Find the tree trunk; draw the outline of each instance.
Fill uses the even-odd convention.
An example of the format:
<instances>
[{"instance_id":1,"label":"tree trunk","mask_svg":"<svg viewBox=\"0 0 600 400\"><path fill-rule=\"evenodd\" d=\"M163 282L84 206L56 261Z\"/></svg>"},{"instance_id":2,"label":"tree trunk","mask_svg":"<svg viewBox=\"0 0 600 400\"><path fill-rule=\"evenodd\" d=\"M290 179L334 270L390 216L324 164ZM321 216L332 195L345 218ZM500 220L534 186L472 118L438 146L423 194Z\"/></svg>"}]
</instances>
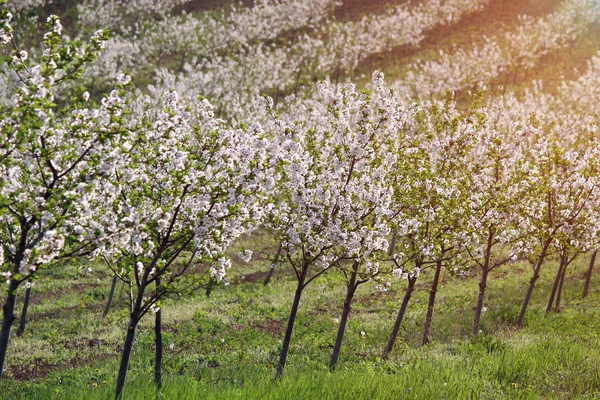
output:
<instances>
[{"instance_id":1,"label":"tree trunk","mask_svg":"<svg viewBox=\"0 0 600 400\"><path fill-rule=\"evenodd\" d=\"M347 291L342 313L334 347L330 361L330 372L334 371L339 358L344 334L349 314L350 314L352 302L357 286L356 282L359 262L355 261L352 267L351 278L347 285Z\"/></svg>"},{"instance_id":2,"label":"tree trunk","mask_svg":"<svg viewBox=\"0 0 600 400\"><path fill-rule=\"evenodd\" d=\"M561 275L557 293L556 298L556 302L554 307L554 311L556 312L560 312L560 306L562 290L567 268L568 266L568 261L566 260L563 267ZM565 259L567 258L566 256Z\"/></svg>"},{"instance_id":3,"label":"tree trunk","mask_svg":"<svg viewBox=\"0 0 600 400\"><path fill-rule=\"evenodd\" d=\"M129 302L129 306L130 314L133 313L134 306L133 291L133 286L132 282L129 282Z\"/></svg>"},{"instance_id":4,"label":"tree trunk","mask_svg":"<svg viewBox=\"0 0 600 400\"><path fill-rule=\"evenodd\" d=\"M26 289L26 292L23 306L20 318L20 321L19 326L16 332L16 336L20 337L23 334L26 327L27 319L27 314L29 306L31 295L32 286L30 282L28 282L29 284Z\"/></svg>"},{"instance_id":5,"label":"tree trunk","mask_svg":"<svg viewBox=\"0 0 600 400\"><path fill-rule=\"evenodd\" d=\"M16 299L16 290L18 286L18 280L11 278L7 295L3 307L3 315L2 324L0 330L0 379L2 378L4 370L4 366L11 328L16 318L14 314Z\"/></svg>"},{"instance_id":6,"label":"tree trunk","mask_svg":"<svg viewBox=\"0 0 600 400\"><path fill-rule=\"evenodd\" d=\"M437 293L440 275L442 267L442 261L440 260L436 262L436 268L434 277L430 293L427 312L423 332L422 341L422 345L428 344L430 340L430 335L435 302L435 300Z\"/></svg>"},{"instance_id":7,"label":"tree trunk","mask_svg":"<svg viewBox=\"0 0 600 400\"><path fill-rule=\"evenodd\" d=\"M536 282L539 277L541 266L545 258L548 247L550 245L550 241L547 241L542 249L540 256L534 268L534 272L532 277L530 280L529 286L525 297L522 306L518 319L516 323L516 328L519 329L521 328L523 323L525 314L531 298Z\"/></svg>"},{"instance_id":8,"label":"tree trunk","mask_svg":"<svg viewBox=\"0 0 600 400\"><path fill-rule=\"evenodd\" d=\"M117 380L116 393L115 398L118 400L122 398L123 391L130 357L133 345L137 323L134 318L133 313L130 317L123 349L121 359Z\"/></svg>"},{"instance_id":9,"label":"tree trunk","mask_svg":"<svg viewBox=\"0 0 600 400\"><path fill-rule=\"evenodd\" d=\"M155 314L155 383L159 389L162 387L162 362L163 354L162 333L161 310L160 307ZM157 294L160 291L161 280L158 276L155 281Z\"/></svg>"},{"instance_id":10,"label":"tree trunk","mask_svg":"<svg viewBox=\"0 0 600 400\"><path fill-rule=\"evenodd\" d=\"M583 291L582 298L585 298L588 294L593 270L596 258L597 252L598 251L594 251L591 256L591 257L586 275L586 278Z\"/></svg>"},{"instance_id":11,"label":"tree trunk","mask_svg":"<svg viewBox=\"0 0 600 400\"><path fill-rule=\"evenodd\" d=\"M302 293L304 289L304 283L309 267L308 265L303 265L302 270L298 278L298 282L293 301L290 313L279 359L276 372L276 378L280 378L285 367L290 345L295 321Z\"/></svg>"},{"instance_id":12,"label":"tree trunk","mask_svg":"<svg viewBox=\"0 0 600 400\"><path fill-rule=\"evenodd\" d=\"M24 256L24 252L26 248L26 239L28 234L28 230L25 226L21 235L18 248L13 266L12 272L3 306L3 317L0 329L0 380L3 375L6 356L12 326L16 318L14 313L16 302L16 293L20 282L15 277L19 272Z\"/></svg>"},{"instance_id":13,"label":"tree trunk","mask_svg":"<svg viewBox=\"0 0 600 400\"><path fill-rule=\"evenodd\" d=\"M117 283L117 276L114 276L112 281L111 288L110 290L108 299L103 313L103 317L105 317L108 315L112 302L116 285Z\"/></svg>"},{"instance_id":14,"label":"tree trunk","mask_svg":"<svg viewBox=\"0 0 600 400\"><path fill-rule=\"evenodd\" d=\"M494 232L489 229L486 248L484 256L484 263L482 268L482 272L479 285L479 290L477 304L475 310L473 325L472 331L473 335L478 335L480 326L481 315L482 313L485 296L485 290L487 286L487 281L489 274L490 270L490 266L491 252L493 245Z\"/></svg>"},{"instance_id":15,"label":"tree trunk","mask_svg":"<svg viewBox=\"0 0 600 400\"><path fill-rule=\"evenodd\" d=\"M115 398L119 400L122 398L127 372L136 330L140 317L141 309L147 278L145 275L140 284L136 298L135 303L132 308L130 315L129 321L123 349L118 373Z\"/></svg>"},{"instance_id":16,"label":"tree trunk","mask_svg":"<svg viewBox=\"0 0 600 400\"><path fill-rule=\"evenodd\" d=\"M550 313L552 310L553 305L557 291L561 278L563 269L565 265L565 257L561 255L560 258L559 266L555 276L555 280L554 281L552 290L548 301L546 309L546 314Z\"/></svg>"},{"instance_id":17,"label":"tree trunk","mask_svg":"<svg viewBox=\"0 0 600 400\"><path fill-rule=\"evenodd\" d=\"M297 94L299 86L300 79L302 71L302 66L299 67L296 77L294 92L294 95L297 96Z\"/></svg>"},{"instance_id":18,"label":"tree trunk","mask_svg":"<svg viewBox=\"0 0 600 400\"><path fill-rule=\"evenodd\" d=\"M518 317L516 325L517 329L520 329L522 326L525 314L533 292L536 282L539 277L538 271L534 271L534 274L530 280L529 286L524 300L522 306L520 313Z\"/></svg>"},{"instance_id":19,"label":"tree trunk","mask_svg":"<svg viewBox=\"0 0 600 400\"><path fill-rule=\"evenodd\" d=\"M414 289L416 283L417 277L408 277L408 283L402 303L398 313L386 347L384 349L382 357L385 359L387 359L393 348L395 342L397 338L402 321L406 312L407 307Z\"/></svg>"},{"instance_id":20,"label":"tree trunk","mask_svg":"<svg viewBox=\"0 0 600 400\"><path fill-rule=\"evenodd\" d=\"M485 290L487 286L487 281L489 273L489 258L490 257L486 256L486 260L483 267L479 285L478 301L476 306L474 319L472 331L473 335L478 335L480 326L481 315L482 313L485 295Z\"/></svg>"},{"instance_id":21,"label":"tree trunk","mask_svg":"<svg viewBox=\"0 0 600 400\"><path fill-rule=\"evenodd\" d=\"M267 275L264 281L264 285L268 285L271 279L279 259L282 249L282 243L280 242L273 262L271 265Z\"/></svg>"},{"instance_id":22,"label":"tree trunk","mask_svg":"<svg viewBox=\"0 0 600 400\"><path fill-rule=\"evenodd\" d=\"M395 248L397 239L397 233L396 230L393 234L390 246L388 252L388 256L392 257L393 256L395 252Z\"/></svg>"}]
</instances>

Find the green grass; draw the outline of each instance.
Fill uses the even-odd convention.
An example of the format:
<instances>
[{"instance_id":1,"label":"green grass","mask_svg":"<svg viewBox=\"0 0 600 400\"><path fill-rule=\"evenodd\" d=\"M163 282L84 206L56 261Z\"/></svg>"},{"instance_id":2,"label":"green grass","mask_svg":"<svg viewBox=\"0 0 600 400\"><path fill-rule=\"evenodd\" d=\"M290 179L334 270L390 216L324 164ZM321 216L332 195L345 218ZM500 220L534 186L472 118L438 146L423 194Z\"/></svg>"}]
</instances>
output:
<instances>
[{"instance_id":1,"label":"green grass","mask_svg":"<svg viewBox=\"0 0 600 400\"><path fill-rule=\"evenodd\" d=\"M270 263L264 259L265 253L274 253L276 246L262 246L266 250L257 254L258 260L247 265L236 262L231 272L233 284L215 291L208 297L200 293L190 298L170 298L163 305L165 356L165 385L159 393L150 382L153 372L153 345L152 318L146 317L141 323L130 366L126 398L150 398L160 394L165 398L277 399L282 398L446 398L450 399L559 398L592 398L600 388L600 342L595 334L600 324L599 292L594 290L586 300L579 300L587 260L583 258L568 272L562 313L545 316L544 311L556 266L554 261L545 266L523 329L517 332L513 327L529 276L529 267L522 264L508 267L491 276L482 324L482 335L474 339L469 335L478 281L475 277L459 278L444 274L436 305L431 345L420 347L421 326L426 310L430 273L419 282L392 356L387 362L379 358L403 293L404 284L397 281L390 292L381 293L369 285L360 286L348 326L338 371L332 374L326 370L337 328L334 319L340 316L344 293L343 279L334 271L309 285L302 301L284 380L273 382L274 370L295 283L289 271L278 270L271 285L265 287L261 280ZM13 337L9 350L7 378L0 383L0 399L24 398L110 398L114 389L119 353L127 317L125 296L121 297L118 285L115 307L107 319L101 318L102 307L109 288L110 276L99 264L91 277L78 275L74 266L66 267L66 280L51 279L59 271L47 271L35 288L29 324L23 338ZM269 242L261 235L243 239L240 248ZM596 288L600 281L595 276L591 286Z\"/></svg>"}]
</instances>

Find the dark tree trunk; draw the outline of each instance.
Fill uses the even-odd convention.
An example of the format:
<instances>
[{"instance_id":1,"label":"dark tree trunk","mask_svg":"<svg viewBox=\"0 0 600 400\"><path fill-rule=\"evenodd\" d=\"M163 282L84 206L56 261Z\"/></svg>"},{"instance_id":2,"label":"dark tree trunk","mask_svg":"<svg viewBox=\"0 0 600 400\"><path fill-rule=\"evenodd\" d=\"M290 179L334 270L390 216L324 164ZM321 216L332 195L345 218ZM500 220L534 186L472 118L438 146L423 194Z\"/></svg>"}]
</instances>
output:
<instances>
[{"instance_id":1,"label":"dark tree trunk","mask_svg":"<svg viewBox=\"0 0 600 400\"><path fill-rule=\"evenodd\" d=\"M422 340L422 345L425 345L429 343L431 330L432 320L434 310L435 300L437 293L440 275L442 267L442 261L437 261L435 273L429 297L428 307L424 326Z\"/></svg>"},{"instance_id":2,"label":"dark tree trunk","mask_svg":"<svg viewBox=\"0 0 600 400\"><path fill-rule=\"evenodd\" d=\"M159 308L155 315L155 383L160 389L162 386L162 365L163 351L162 332L161 309ZM157 294L159 292L161 283L161 279L157 277L156 282L155 280Z\"/></svg>"},{"instance_id":3,"label":"dark tree trunk","mask_svg":"<svg viewBox=\"0 0 600 400\"><path fill-rule=\"evenodd\" d=\"M516 323L516 328L520 329L522 326L527 308L531 299L532 294L535 287L536 282L539 277L540 270L546 255L550 243L549 239L544 245L541 252L540 256L537 261L534 270L532 277L530 280L529 286L521 308L521 310Z\"/></svg>"},{"instance_id":4,"label":"dark tree trunk","mask_svg":"<svg viewBox=\"0 0 600 400\"><path fill-rule=\"evenodd\" d=\"M392 350L398 335L401 324L404 317L405 313L416 283L417 277L408 277L408 283L402 303L398 313L387 344L383 351L382 358L387 359Z\"/></svg>"},{"instance_id":5,"label":"dark tree trunk","mask_svg":"<svg viewBox=\"0 0 600 400\"><path fill-rule=\"evenodd\" d=\"M303 265L300 273L298 277L298 282L293 301L282 346L276 372L276 378L280 378L285 367L290 345L295 321L302 293L304 289L304 283L309 267L308 265Z\"/></svg>"},{"instance_id":6,"label":"dark tree trunk","mask_svg":"<svg viewBox=\"0 0 600 400\"><path fill-rule=\"evenodd\" d=\"M117 380L116 393L115 398L118 400L122 398L123 391L130 357L133 345L137 323L133 315L131 315L127 330L127 332L121 357L120 365Z\"/></svg>"},{"instance_id":7,"label":"dark tree trunk","mask_svg":"<svg viewBox=\"0 0 600 400\"><path fill-rule=\"evenodd\" d=\"M565 257L561 255L560 258L559 266L556 273L555 278L550 296L547 305L546 310L546 314L551 313L552 309L555 298L560 282L562 274L563 269L565 266Z\"/></svg>"},{"instance_id":8,"label":"dark tree trunk","mask_svg":"<svg viewBox=\"0 0 600 400\"><path fill-rule=\"evenodd\" d=\"M298 70L296 77L294 92L294 95L297 96L298 89L299 87L300 79L302 71L302 67L301 66Z\"/></svg>"},{"instance_id":9,"label":"dark tree trunk","mask_svg":"<svg viewBox=\"0 0 600 400\"><path fill-rule=\"evenodd\" d=\"M110 290L108 299L103 313L103 317L106 317L108 314L113 300L115 288L117 283L117 276L114 276L112 281L111 288Z\"/></svg>"},{"instance_id":10,"label":"dark tree trunk","mask_svg":"<svg viewBox=\"0 0 600 400\"><path fill-rule=\"evenodd\" d=\"M16 303L17 289L19 285L19 281L15 277L19 272L23 260L26 247L26 240L28 233L27 227L25 226L21 235L18 248L13 266L12 272L3 306L3 314L2 323L0 329L0 380L3 375L6 356L12 326L16 318L14 313Z\"/></svg>"},{"instance_id":11,"label":"dark tree trunk","mask_svg":"<svg viewBox=\"0 0 600 400\"><path fill-rule=\"evenodd\" d=\"M129 306L130 314L133 313L134 305L133 290L133 286L131 282L130 281L128 285L129 287L129 294L128 292L129 298Z\"/></svg>"},{"instance_id":12,"label":"dark tree trunk","mask_svg":"<svg viewBox=\"0 0 600 400\"><path fill-rule=\"evenodd\" d=\"M482 272L479 285L478 301L476 306L474 319L472 331L473 335L477 335L479 332L481 316L483 308L485 292L487 285L487 281L489 273L489 257L485 263Z\"/></svg>"},{"instance_id":13,"label":"dark tree trunk","mask_svg":"<svg viewBox=\"0 0 600 400\"><path fill-rule=\"evenodd\" d=\"M556 302L554 307L554 311L556 312L560 312L560 305L563 286L567 268L569 263L567 259L564 264L564 266L562 270L559 284L556 297ZM565 259L567 258L566 256Z\"/></svg>"},{"instance_id":14,"label":"dark tree trunk","mask_svg":"<svg viewBox=\"0 0 600 400\"><path fill-rule=\"evenodd\" d=\"M347 291L344 303L341 317L334 347L330 361L330 372L334 371L338 362L346 326L351 309L352 301L357 288L357 277L359 262L355 261L352 267L351 277L350 280L347 284Z\"/></svg>"},{"instance_id":15,"label":"dark tree trunk","mask_svg":"<svg viewBox=\"0 0 600 400\"><path fill-rule=\"evenodd\" d=\"M534 271L534 273L530 280L528 289L522 305L520 313L517 320L516 325L517 329L520 329L522 326L525 314L531 298L536 282L539 277L539 271Z\"/></svg>"},{"instance_id":16,"label":"dark tree trunk","mask_svg":"<svg viewBox=\"0 0 600 400\"><path fill-rule=\"evenodd\" d=\"M14 313L16 301L16 292L18 285L18 281L13 278L11 278L7 295L3 305L3 315L2 324L0 330L0 380L3 375L7 349L9 341L11 328L16 318Z\"/></svg>"},{"instance_id":17,"label":"dark tree trunk","mask_svg":"<svg viewBox=\"0 0 600 400\"><path fill-rule=\"evenodd\" d=\"M129 362L134 341L136 329L141 316L141 309L147 280L147 276L144 276L141 280L135 302L132 307L129 320L123 349L121 357L117 380L115 398L119 400L122 398Z\"/></svg>"},{"instance_id":18,"label":"dark tree trunk","mask_svg":"<svg viewBox=\"0 0 600 400\"><path fill-rule=\"evenodd\" d=\"M280 242L278 246L277 252L274 259L273 263L271 265L267 275L264 281L264 285L268 285L271 279L281 254L282 248L282 243Z\"/></svg>"},{"instance_id":19,"label":"dark tree trunk","mask_svg":"<svg viewBox=\"0 0 600 400\"><path fill-rule=\"evenodd\" d=\"M582 297L584 298L588 295L589 291L589 288L595 262L597 253L597 251L594 251L591 256L591 257L586 275L586 278L583 291Z\"/></svg>"},{"instance_id":20,"label":"dark tree trunk","mask_svg":"<svg viewBox=\"0 0 600 400\"><path fill-rule=\"evenodd\" d=\"M481 316L485 297L485 292L487 285L487 280L489 275L490 269L491 249L492 251L494 232L490 230L488 233L487 243L485 252L484 257L484 261L480 278L478 298L476 307L475 312L472 331L473 335L477 335L479 332Z\"/></svg>"},{"instance_id":21,"label":"dark tree trunk","mask_svg":"<svg viewBox=\"0 0 600 400\"><path fill-rule=\"evenodd\" d=\"M23 334L26 327L27 319L27 315L30 302L32 286L31 282L27 287L23 306L20 318L20 321L19 326L16 332L16 336L20 337Z\"/></svg>"},{"instance_id":22,"label":"dark tree trunk","mask_svg":"<svg viewBox=\"0 0 600 400\"><path fill-rule=\"evenodd\" d=\"M397 232L394 232L392 238L388 253L388 256L392 257L395 251L395 249L397 238Z\"/></svg>"}]
</instances>

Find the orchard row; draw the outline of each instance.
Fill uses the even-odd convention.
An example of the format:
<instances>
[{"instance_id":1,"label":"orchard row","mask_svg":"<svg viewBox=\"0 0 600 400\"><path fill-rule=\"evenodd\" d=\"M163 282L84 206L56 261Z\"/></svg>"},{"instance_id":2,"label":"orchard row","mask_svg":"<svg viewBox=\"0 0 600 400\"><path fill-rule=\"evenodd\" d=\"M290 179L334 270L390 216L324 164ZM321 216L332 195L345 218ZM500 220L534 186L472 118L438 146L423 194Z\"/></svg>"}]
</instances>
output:
<instances>
[{"instance_id":1,"label":"orchard row","mask_svg":"<svg viewBox=\"0 0 600 400\"><path fill-rule=\"evenodd\" d=\"M263 226L280 245L273 261L293 270L297 284L276 372L282 375L304 289L323 274L340 269L347 277L345 305L329 367L336 367L355 291L369 281L383 289L406 281L406 292L384 353L390 354L419 275L426 268L435 272L423 338L428 342L440 269L479 268L481 282L472 330L477 335L489 272L523 258L531 263L532 275L516 325L521 326L542 267L551 254L559 254L561 262L548 309L558 303L567 265L579 254L596 250L599 244L600 188L597 119L576 117L595 105L591 94L580 108L570 108L578 101L566 90L555 96L545 95L538 111L532 103L508 95L490 101L488 108L476 94L468 112L457 111L450 92L443 99L409 105L398 84L386 85L382 73L374 72L369 90L359 91L354 85L320 82L315 92L287 100L288 111L263 94L271 89L252 80L253 72L274 74L273 82L290 88L273 65L246 63L244 57L253 49L266 48L265 63L279 47L262 47L268 31L248 28L248 40L237 39L241 49L230 54L214 53L202 67L189 67L176 78L168 71L157 72L164 82L150 89L150 96L135 88L129 75L118 74L104 96L92 96L88 71L110 41L106 32L98 29L85 41L64 39L59 18L50 17L39 54L22 49L13 33L13 14L3 9L0 21L0 39L7 57L3 70L5 81L0 120L0 260L6 283L0 337L0 376L4 366L20 287L29 287L39 268L60 268L67 259L83 263L99 260L107 264L116 276L134 288L115 394L121 397L138 323L148 313L160 313L159 300L170 294L209 289L223 281L230 263L224 253L237 237ZM590 22L579 8L581 2L565 2L555 13L535 23L526 19L520 33L505 36L507 43L523 43L529 49L500 63L498 68L527 67L545 51L563 47ZM564 84L567 90L584 90L598 75L596 58L579 81ZM229 78L218 79L209 64L231 65ZM539 45L538 30L555 32L548 44ZM205 275L187 273L194 263L208 267ZM552 124L566 116L579 122L575 125ZM445 82L450 88L463 89L471 78L460 78L458 86ZM204 90L217 107L196 97ZM282 30L299 28L282 18ZM441 91L423 84L423 94ZM253 11L235 9L228 17ZM245 250L240 257L250 260L251 251ZM450 69L459 61L445 63Z\"/></svg>"}]
</instances>

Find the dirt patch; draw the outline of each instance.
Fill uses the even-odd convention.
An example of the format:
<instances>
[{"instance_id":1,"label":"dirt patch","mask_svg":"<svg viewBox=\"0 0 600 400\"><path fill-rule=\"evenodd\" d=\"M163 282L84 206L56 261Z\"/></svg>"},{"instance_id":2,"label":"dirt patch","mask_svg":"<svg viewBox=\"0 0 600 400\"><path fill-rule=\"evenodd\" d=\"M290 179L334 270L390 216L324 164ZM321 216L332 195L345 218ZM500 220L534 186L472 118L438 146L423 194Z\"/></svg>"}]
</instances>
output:
<instances>
[{"instance_id":1,"label":"dirt patch","mask_svg":"<svg viewBox=\"0 0 600 400\"><path fill-rule=\"evenodd\" d=\"M188 13L202 12L214 10L228 10L229 5L237 5L241 3L243 6L248 7L252 5L254 1L250 0L233 1L231 0L193 0L195 1L190 1L181 6L175 7L174 14L177 14L184 10Z\"/></svg>"},{"instance_id":2,"label":"dirt patch","mask_svg":"<svg viewBox=\"0 0 600 400\"><path fill-rule=\"evenodd\" d=\"M45 378L56 366L57 368L56 364L48 363L38 358L35 358L32 363L10 366L7 367L6 376L11 377L15 380L20 381L27 381L35 379Z\"/></svg>"},{"instance_id":3,"label":"dirt patch","mask_svg":"<svg viewBox=\"0 0 600 400\"><path fill-rule=\"evenodd\" d=\"M44 319L48 319L61 318L65 316L73 316L73 313L76 313L80 311L85 311L98 312L103 311L104 305L99 303L92 304L85 304L74 306L70 306L50 311L39 313L35 312L35 309L33 309L29 312L27 317L28 321L34 321Z\"/></svg>"},{"instance_id":4,"label":"dirt patch","mask_svg":"<svg viewBox=\"0 0 600 400\"><path fill-rule=\"evenodd\" d=\"M51 300L56 299L62 296L75 292L79 294L83 294L87 290L100 287L102 285L98 283L77 283L66 288L59 290L50 290L43 292L39 293L35 291L35 287L32 288L31 301L31 305L35 305L40 304L47 300Z\"/></svg>"},{"instance_id":5,"label":"dirt patch","mask_svg":"<svg viewBox=\"0 0 600 400\"><path fill-rule=\"evenodd\" d=\"M361 296L359 295L355 297L355 301L360 304L367 306L371 305L375 303L381 303L384 298L395 298L396 293L392 291L385 292L381 291L377 291L379 292L375 292L365 295Z\"/></svg>"},{"instance_id":6,"label":"dirt patch","mask_svg":"<svg viewBox=\"0 0 600 400\"><path fill-rule=\"evenodd\" d=\"M259 332L264 333L268 333L274 335L280 335L283 331L283 323L281 320L277 320L268 318L268 319L261 321L254 321L249 324L251 328Z\"/></svg>"},{"instance_id":7,"label":"dirt patch","mask_svg":"<svg viewBox=\"0 0 600 400\"><path fill-rule=\"evenodd\" d=\"M109 342L100 339L90 338L83 338L75 340L68 340L60 341L57 343L67 349L84 350L91 349L109 345Z\"/></svg>"},{"instance_id":8,"label":"dirt patch","mask_svg":"<svg viewBox=\"0 0 600 400\"><path fill-rule=\"evenodd\" d=\"M91 365L107 359L116 357L119 354L104 353L84 358L72 358L65 362L59 363L61 364L47 362L39 358L34 359L31 363L25 364L7 366L6 371L6 377L18 381L27 381L44 379L51 373L69 369L78 368Z\"/></svg>"},{"instance_id":9,"label":"dirt patch","mask_svg":"<svg viewBox=\"0 0 600 400\"><path fill-rule=\"evenodd\" d=\"M77 283L67 287L57 290L49 290L42 292L37 292L35 286L33 288L31 294L30 306L38 305L50 300L55 300L60 297L74 292L81 295L86 291L90 289L101 287L101 284L96 282L89 283ZM24 297L25 290L24 285L18 290L18 302ZM0 301L4 302L4 297L0 297Z\"/></svg>"},{"instance_id":10,"label":"dirt patch","mask_svg":"<svg viewBox=\"0 0 600 400\"><path fill-rule=\"evenodd\" d=\"M243 275L235 279L233 283L235 284L248 283L263 282L266 276L267 276L267 272L255 272L257 273L246 274L248 275Z\"/></svg>"}]
</instances>

